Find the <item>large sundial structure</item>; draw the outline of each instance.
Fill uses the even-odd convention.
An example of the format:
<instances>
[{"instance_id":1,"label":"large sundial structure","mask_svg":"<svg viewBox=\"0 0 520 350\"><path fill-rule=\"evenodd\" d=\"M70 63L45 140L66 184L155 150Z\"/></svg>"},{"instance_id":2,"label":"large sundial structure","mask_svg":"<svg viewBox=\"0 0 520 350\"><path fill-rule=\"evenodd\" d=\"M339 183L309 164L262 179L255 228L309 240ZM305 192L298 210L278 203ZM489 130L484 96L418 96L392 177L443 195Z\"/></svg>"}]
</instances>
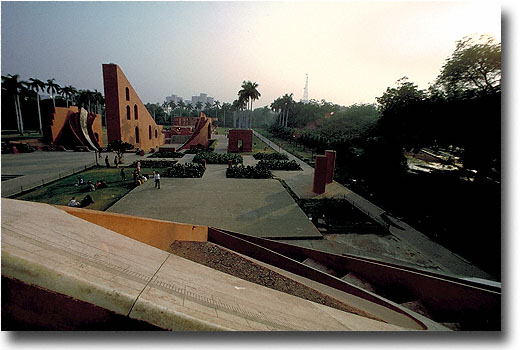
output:
<instances>
[{"instance_id":1,"label":"large sundial structure","mask_svg":"<svg viewBox=\"0 0 520 350\"><path fill-rule=\"evenodd\" d=\"M303 98L302 97L301 102L306 103L310 102L309 101L308 94L308 74L306 74L306 81L304 89Z\"/></svg>"}]
</instances>

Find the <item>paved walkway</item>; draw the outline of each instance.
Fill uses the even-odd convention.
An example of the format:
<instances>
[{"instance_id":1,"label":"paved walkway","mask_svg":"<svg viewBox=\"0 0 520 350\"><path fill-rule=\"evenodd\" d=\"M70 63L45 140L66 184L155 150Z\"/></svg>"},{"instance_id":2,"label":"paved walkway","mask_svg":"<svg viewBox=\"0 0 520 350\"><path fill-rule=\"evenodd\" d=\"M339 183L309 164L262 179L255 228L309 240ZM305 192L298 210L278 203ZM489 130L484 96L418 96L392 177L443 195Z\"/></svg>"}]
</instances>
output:
<instances>
[{"instance_id":1,"label":"paved walkway","mask_svg":"<svg viewBox=\"0 0 520 350\"><path fill-rule=\"evenodd\" d=\"M432 261L443 271L449 274L480 277L480 278L493 279L490 275L474 266L466 260L431 240L423 234L407 224L387 214L384 210L340 184L334 181L326 186L326 192L320 195L313 193L312 188L314 169L265 137L254 131L255 135L274 149L284 154L288 155L290 159L295 159L301 166L303 170L299 172L275 171L273 173L276 177L284 181L299 198L342 198L347 200L355 207L384 226L389 228L390 233L419 251L425 259Z\"/></svg>"},{"instance_id":2,"label":"paved walkway","mask_svg":"<svg viewBox=\"0 0 520 350\"><path fill-rule=\"evenodd\" d=\"M274 238L295 238L306 239L323 237L277 179L225 179L225 165L208 165L204 177L199 179L186 178L161 178L161 190L155 189L151 180L137 187L113 205L106 211L151 218L193 224L209 226L259 237Z\"/></svg>"}]
</instances>

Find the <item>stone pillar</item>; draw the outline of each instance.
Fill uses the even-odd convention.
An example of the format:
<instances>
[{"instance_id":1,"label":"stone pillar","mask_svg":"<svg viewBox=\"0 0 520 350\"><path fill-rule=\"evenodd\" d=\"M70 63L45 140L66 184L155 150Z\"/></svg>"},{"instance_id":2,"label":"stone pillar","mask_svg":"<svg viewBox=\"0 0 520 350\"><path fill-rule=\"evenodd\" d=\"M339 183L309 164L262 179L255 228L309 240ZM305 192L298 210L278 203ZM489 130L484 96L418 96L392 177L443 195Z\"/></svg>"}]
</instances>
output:
<instances>
[{"instance_id":1,"label":"stone pillar","mask_svg":"<svg viewBox=\"0 0 520 350\"><path fill-rule=\"evenodd\" d=\"M333 182L334 170L335 167L336 151L330 150L325 150L325 155L327 159L327 174L326 183L328 184Z\"/></svg>"},{"instance_id":2,"label":"stone pillar","mask_svg":"<svg viewBox=\"0 0 520 350\"><path fill-rule=\"evenodd\" d=\"M312 192L317 194L321 194L325 192L326 183L327 175L327 157L324 155L317 155L315 159L314 175L313 182Z\"/></svg>"}]
</instances>

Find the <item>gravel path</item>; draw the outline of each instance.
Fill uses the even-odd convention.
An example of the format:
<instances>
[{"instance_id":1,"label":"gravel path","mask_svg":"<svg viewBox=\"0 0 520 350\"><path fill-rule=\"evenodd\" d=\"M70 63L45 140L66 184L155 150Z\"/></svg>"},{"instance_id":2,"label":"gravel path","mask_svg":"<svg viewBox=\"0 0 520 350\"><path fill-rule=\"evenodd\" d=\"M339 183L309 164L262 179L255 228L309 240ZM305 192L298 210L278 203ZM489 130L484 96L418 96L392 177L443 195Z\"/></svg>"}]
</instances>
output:
<instances>
[{"instance_id":1,"label":"gravel path","mask_svg":"<svg viewBox=\"0 0 520 350\"><path fill-rule=\"evenodd\" d=\"M365 312L322 293L260 265L231 251L209 242L195 242L175 241L170 247L169 252L195 262L248 281L257 284L333 308L365 317L381 321L383 321Z\"/></svg>"}]
</instances>

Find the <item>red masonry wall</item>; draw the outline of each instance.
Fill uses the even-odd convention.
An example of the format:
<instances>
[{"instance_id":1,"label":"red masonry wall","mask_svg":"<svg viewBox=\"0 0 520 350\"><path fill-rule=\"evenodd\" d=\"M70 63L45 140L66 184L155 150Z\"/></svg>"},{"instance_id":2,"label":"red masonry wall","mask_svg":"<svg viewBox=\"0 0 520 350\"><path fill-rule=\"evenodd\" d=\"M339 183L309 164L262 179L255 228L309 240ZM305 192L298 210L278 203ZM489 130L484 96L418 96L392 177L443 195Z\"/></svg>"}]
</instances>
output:
<instances>
[{"instance_id":1,"label":"red masonry wall","mask_svg":"<svg viewBox=\"0 0 520 350\"><path fill-rule=\"evenodd\" d=\"M252 130L245 130L233 129L228 131L228 152L252 152L253 134ZM242 148L240 151L238 144L240 139L242 142Z\"/></svg>"},{"instance_id":2,"label":"red masonry wall","mask_svg":"<svg viewBox=\"0 0 520 350\"><path fill-rule=\"evenodd\" d=\"M325 192L326 185L327 171L327 157L324 155L317 155L315 159L314 175L313 182L312 192L317 194L321 194Z\"/></svg>"},{"instance_id":3,"label":"red masonry wall","mask_svg":"<svg viewBox=\"0 0 520 350\"><path fill-rule=\"evenodd\" d=\"M201 112L201 115L193 133L189 140L183 145L178 150L190 149L191 146L198 146L207 147L211 138L212 134L211 129L212 125L211 124L211 120L205 116L205 114Z\"/></svg>"},{"instance_id":4,"label":"red masonry wall","mask_svg":"<svg viewBox=\"0 0 520 350\"><path fill-rule=\"evenodd\" d=\"M106 116L107 132L108 142L115 140L119 140L133 144L137 148L146 151L151 149L155 149L164 144L164 135L162 132L162 126L157 125L151 116L128 80L120 68L115 64L103 64L103 75L105 96Z\"/></svg>"},{"instance_id":5,"label":"red masonry wall","mask_svg":"<svg viewBox=\"0 0 520 350\"><path fill-rule=\"evenodd\" d=\"M325 151L325 155L327 158L327 176L326 183L328 184L333 182L335 164L336 154L336 152L332 150L327 150Z\"/></svg>"}]
</instances>

